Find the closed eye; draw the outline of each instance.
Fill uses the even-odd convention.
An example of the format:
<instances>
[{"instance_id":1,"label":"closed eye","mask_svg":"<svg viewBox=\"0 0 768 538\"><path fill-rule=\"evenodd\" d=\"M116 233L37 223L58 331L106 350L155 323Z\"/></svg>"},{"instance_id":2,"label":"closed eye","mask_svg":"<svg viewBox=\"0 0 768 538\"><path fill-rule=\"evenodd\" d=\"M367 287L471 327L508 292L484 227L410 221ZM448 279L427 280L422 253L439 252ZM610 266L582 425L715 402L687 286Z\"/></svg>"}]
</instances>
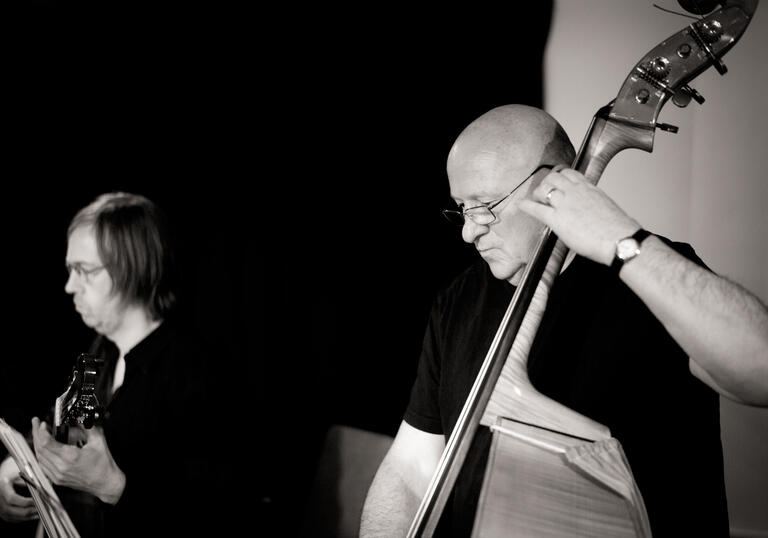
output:
<instances>
[{"instance_id":1,"label":"closed eye","mask_svg":"<svg viewBox=\"0 0 768 538\"><path fill-rule=\"evenodd\" d=\"M491 205L494 204L494 200L490 202L478 202L477 204L467 208L468 210L480 207L484 207L488 208L493 206Z\"/></svg>"}]
</instances>

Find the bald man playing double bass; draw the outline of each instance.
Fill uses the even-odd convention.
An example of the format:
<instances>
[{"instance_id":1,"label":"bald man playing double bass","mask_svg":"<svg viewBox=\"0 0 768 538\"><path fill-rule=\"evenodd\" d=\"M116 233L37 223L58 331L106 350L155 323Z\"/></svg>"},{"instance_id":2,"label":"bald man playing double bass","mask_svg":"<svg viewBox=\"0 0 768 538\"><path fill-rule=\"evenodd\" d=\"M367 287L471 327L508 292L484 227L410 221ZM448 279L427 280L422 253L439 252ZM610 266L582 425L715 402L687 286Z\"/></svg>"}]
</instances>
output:
<instances>
[{"instance_id":1,"label":"bald man playing double bass","mask_svg":"<svg viewBox=\"0 0 768 538\"><path fill-rule=\"evenodd\" d=\"M462 132L449 153L447 165L451 196L459 207L444 213L462 226L462 239L475 246L481 257L436 298L430 316L416 378L402 424L370 487L363 511L360 536L405 536L482 362L544 226L549 226L571 251L550 293L546 311L528 358L528 374L535 387L545 395L607 426L623 447L644 500L654 536L729 536L720 439L718 394L749 405L768 406L768 313L765 306L746 290L708 270L689 245L672 242L647 231L580 173L568 168L575 157L573 147L560 125L544 111L521 105L497 107L478 118ZM438 535L470 536L491 438L488 428L480 428L438 526Z\"/></svg>"}]
</instances>

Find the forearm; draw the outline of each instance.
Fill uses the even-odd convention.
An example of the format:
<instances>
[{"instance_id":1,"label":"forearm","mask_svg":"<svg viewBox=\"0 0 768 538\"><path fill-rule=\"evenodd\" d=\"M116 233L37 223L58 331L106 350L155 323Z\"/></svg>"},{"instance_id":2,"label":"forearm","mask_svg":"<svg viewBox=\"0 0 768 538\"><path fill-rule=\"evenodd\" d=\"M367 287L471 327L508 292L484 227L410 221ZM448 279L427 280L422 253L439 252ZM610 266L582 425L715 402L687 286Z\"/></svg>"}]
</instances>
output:
<instances>
[{"instance_id":1,"label":"forearm","mask_svg":"<svg viewBox=\"0 0 768 538\"><path fill-rule=\"evenodd\" d=\"M363 508L360 533L361 538L385 537L387 538L405 536L415 515L422 497L429 483L419 484L403 476L386 457L380 467L371 485Z\"/></svg>"},{"instance_id":2,"label":"forearm","mask_svg":"<svg viewBox=\"0 0 768 538\"><path fill-rule=\"evenodd\" d=\"M699 368L691 368L695 374L700 367L714 383L709 383L724 395L752 405L768 405L768 313L760 301L738 285L708 271L680 255L657 238L652 235L643 242L641 254L621 268L620 277L643 301Z\"/></svg>"}]
</instances>

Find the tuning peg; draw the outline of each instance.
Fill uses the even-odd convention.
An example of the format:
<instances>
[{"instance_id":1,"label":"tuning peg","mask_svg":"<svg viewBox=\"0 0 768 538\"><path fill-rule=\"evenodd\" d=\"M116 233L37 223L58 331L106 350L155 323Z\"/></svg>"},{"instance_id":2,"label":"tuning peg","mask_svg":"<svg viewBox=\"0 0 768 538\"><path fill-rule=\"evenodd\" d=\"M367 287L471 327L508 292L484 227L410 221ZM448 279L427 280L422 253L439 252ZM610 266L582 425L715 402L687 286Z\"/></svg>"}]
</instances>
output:
<instances>
[{"instance_id":1,"label":"tuning peg","mask_svg":"<svg viewBox=\"0 0 768 538\"><path fill-rule=\"evenodd\" d=\"M674 94L672 98L672 102L678 107L683 108L687 106L690 103L692 96L688 93L680 90Z\"/></svg>"},{"instance_id":2,"label":"tuning peg","mask_svg":"<svg viewBox=\"0 0 768 538\"><path fill-rule=\"evenodd\" d=\"M679 129L677 126L671 124L661 123L656 123L656 127L664 131L673 133L677 133Z\"/></svg>"},{"instance_id":3,"label":"tuning peg","mask_svg":"<svg viewBox=\"0 0 768 538\"><path fill-rule=\"evenodd\" d=\"M681 89L686 93L688 93L698 104L702 104L705 102L705 98L700 94L693 88L687 85L683 85Z\"/></svg>"},{"instance_id":4,"label":"tuning peg","mask_svg":"<svg viewBox=\"0 0 768 538\"><path fill-rule=\"evenodd\" d=\"M677 90L672 98L673 103L679 107L683 108L689 104L691 99L693 99L699 104L703 104L705 101L704 97L691 87L687 85L683 85Z\"/></svg>"},{"instance_id":5,"label":"tuning peg","mask_svg":"<svg viewBox=\"0 0 768 538\"><path fill-rule=\"evenodd\" d=\"M722 38L724 31L722 25L719 21L715 20L709 21L703 20L690 25L692 30L691 34L694 39L701 48L707 55L720 75L725 75L727 72L727 68L720 58L714 54L710 46Z\"/></svg>"},{"instance_id":6,"label":"tuning peg","mask_svg":"<svg viewBox=\"0 0 768 538\"><path fill-rule=\"evenodd\" d=\"M715 68L721 76L726 74L728 70L724 63L718 58L717 57L713 55L712 58L713 63Z\"/></svg>"}]
</instances>

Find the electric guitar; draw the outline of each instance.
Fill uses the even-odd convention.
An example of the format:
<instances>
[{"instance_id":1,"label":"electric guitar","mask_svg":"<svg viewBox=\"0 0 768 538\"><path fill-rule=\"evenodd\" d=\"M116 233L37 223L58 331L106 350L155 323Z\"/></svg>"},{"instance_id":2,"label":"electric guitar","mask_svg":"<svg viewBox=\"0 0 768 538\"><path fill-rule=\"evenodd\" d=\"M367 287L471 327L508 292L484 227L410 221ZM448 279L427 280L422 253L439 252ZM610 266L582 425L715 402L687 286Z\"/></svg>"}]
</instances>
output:
<instances>
[{"instance_id":1,"label":"electric guitar","mask_svg":"<svg viewBox=\"0 0 768 538\"><path fill-rule=\"evenodd\" d=\"M103 414L103 408L94 392L97 378L104 361L96 356L86 353L81 353L77 358L65 391L56 399L54 407L53 432L57 441L64 443L82 445L82 428L89 429L97 423ZM70 429L74 426L80 426L76 429Z\"/></svg>"}]
</instances>

